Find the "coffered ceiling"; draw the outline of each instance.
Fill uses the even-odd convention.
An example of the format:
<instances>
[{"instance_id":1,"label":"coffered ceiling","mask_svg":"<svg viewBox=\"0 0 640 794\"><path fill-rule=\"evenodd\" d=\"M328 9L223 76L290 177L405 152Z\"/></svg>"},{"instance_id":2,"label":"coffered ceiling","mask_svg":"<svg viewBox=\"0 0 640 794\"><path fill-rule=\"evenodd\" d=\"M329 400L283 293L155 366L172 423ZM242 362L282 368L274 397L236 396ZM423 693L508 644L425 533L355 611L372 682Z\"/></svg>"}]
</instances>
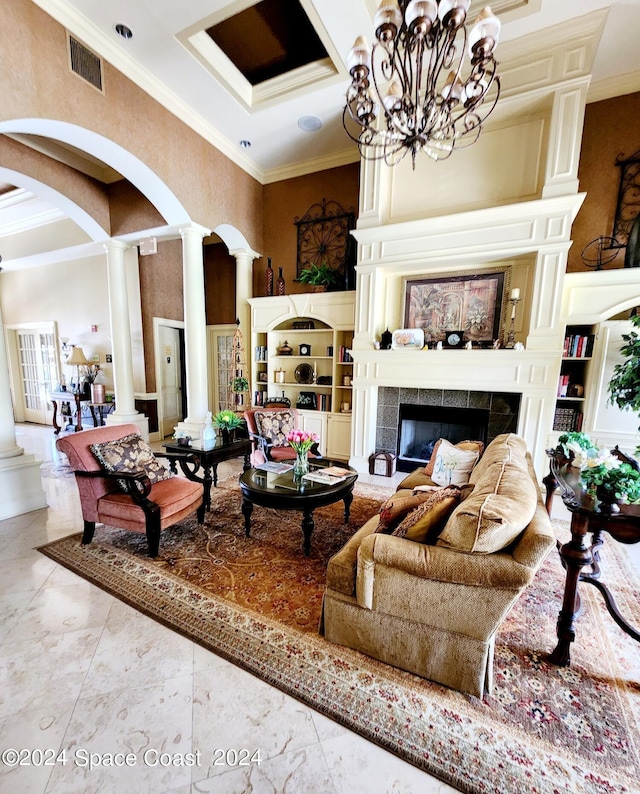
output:
<instances>
[{"instance_id":1,"label":"coffered ceiling","mask_svg":"<svg viewBox=\"0 0 640 794\"><path fill-rule=\"evenodd\" d=\"M373 39L372 19L378 2L371 0L235 0L33 0L87 46L115 66L263 183L358 160L357 150L344 133L341 122L344 94L349 81L344 62L357 34ZM497 0L490 5L502 22L501 44L571 21L600 8L609 11L593 64L592 97L599 99L640 89L640 49L637 45L637 32L640 28L640 0ZM128 26L133 36L125 40L115 31L118 24ZM469 14L472 20L485 3L473 0ZM299 4L298 11L311 33L287 10ZM305 45L296 52L292 42L296 36L304 38ZM309 51L307 63L294 59ZM321 128L310 132L303 128L317 126L319 120Z\"/></svg>"}]
</instances>

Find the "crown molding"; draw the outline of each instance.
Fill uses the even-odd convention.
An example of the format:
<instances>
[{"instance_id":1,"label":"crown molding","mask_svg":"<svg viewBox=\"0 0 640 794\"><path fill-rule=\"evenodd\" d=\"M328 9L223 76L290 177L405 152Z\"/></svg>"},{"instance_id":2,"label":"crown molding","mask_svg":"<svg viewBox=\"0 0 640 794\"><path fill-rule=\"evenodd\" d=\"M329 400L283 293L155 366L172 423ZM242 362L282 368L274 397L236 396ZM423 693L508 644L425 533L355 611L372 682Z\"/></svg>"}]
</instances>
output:
<instances>
[{"instance_id":1,"label":"crown molding","mask_svg":"<svg viewBox=\"0 0 640 794\"><path fill-rule=\"evenodd\" d=\"M637 71L601 80L590 85L587 95L587 103L592 103L640 91L640 72Z\"/></svg>"},{"instance_id":2,"label":"crown molding","mask_svg":"<svg viewBox=\"0 0 640 794\"><path fill-rule=\"evenodd\" d=\"M262 184L263 182L263 170L209 123L198 114L186 103L146 69L144 69L115 42L110 40L102 31L82 14L62 0L33 0L34 3L144 91L171 113L197 133L239 167Z\"/></svg>"},{"instance_id":3,"label":"crown molding","mask_svg":"<svg viewBox=\"0 0 640 794\"><path fill-rule=\"evenodd\" d=\"M263 180L263 184L269 184L288 179L338 167L360 161L360 156L356 146L340 152L273 169L268 170L264 172Z\"/></svg>"}]
</instances>

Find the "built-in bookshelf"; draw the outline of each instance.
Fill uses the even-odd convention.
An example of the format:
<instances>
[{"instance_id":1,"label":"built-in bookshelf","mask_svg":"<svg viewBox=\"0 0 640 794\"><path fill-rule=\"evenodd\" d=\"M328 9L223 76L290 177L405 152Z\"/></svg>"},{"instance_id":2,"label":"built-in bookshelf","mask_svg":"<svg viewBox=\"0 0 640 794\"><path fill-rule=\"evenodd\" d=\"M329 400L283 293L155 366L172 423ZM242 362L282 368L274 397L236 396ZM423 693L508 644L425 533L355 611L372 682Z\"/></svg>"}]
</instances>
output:
<instances>
[{"instance_id":1,"label":"built-in bookshelf","mask_svg":"<svg viewBox=\"0 0 640 794\"><path fill-rule=\"evenodd\" d=\"M563 346L563 352L557 390L553 429L558 432L579 431L583 429L584 417L584 408L587 398L587 388L589 365L593 355L593 350L596 338L593 326L567 326Z\"/></svg>"},{"instance_id":2,"label":"built-in bookshelf","mask_svg":"<svg viewBox=\"0 0 640 794\"><path fill-rule=\"evenodd\" d=\"M249 299L252 310L252 340L253 352L251 388L253 406L264 406L270 398L285 397L299 410L303 428L320 436L320 452L330 457L347 460L350 455L353 367L351 352L354 330L355 294L348 293L329 293L311 296L299 295Z\"/></svg>"}]
</instances>

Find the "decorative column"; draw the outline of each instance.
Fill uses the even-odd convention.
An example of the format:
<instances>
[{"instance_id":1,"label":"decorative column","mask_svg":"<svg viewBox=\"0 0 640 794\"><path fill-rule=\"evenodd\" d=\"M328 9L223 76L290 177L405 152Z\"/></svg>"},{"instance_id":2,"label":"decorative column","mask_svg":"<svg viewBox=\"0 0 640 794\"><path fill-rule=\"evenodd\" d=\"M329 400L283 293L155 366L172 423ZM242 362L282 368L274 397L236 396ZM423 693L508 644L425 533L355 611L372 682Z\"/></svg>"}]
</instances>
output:
<instances>
[{"instance_id":1,"label":"decorative column","mask_svg":"<svg viewBox=\"0 0 640 794\"><path fill-rule=\"evenodd\" d=\"M251 343L252 337L251 330L251 307L247 300L253 296L253 261L261 256L253 250L235 249L229 252L236 260L236 315L245 339L245 347L249 351L246 358L245 376L250 380L250 375L253 371L253 358L255 352ZM256 385L249 382L249 405L251 402L251 394Z\"/></svg>"},{"instance_id":2,"label":"decorative column","mask_svg":"<svg viewBox=\"0 0 640 794\"><path fill-rule=\"evenodd\" d=\"M8 358L0 303L0 492L3 496L0 500L0 520L32 511L47 506L40 475L41 462L33 454L25 454L23 449L16 442L15 424L11 397Z\"/></svg>"},{"instance_id":3,"label":"decorative column","mask_svg":"<svg viewBox=\"0 0 640 794\"><path fill-rule=\"evenodd\" d=\"M183 249L183 278L185 341L185 357L187 400L187 417L178 426L180 430L184 430L195 439L201 437L205 422L205 417L208 409L207 347L206 326L203 239L211 231L196 224L180 229Z\"/></svg>"},{"instance_id":4,"label":"decorative column","mask_svg":"<svg viewBox=\"0 0 640 794\"><path fill-rule=\"evenodd\" d=\"M106 419L106 424L119 424L134 423L139 426L143 438L149 439L148 418L136 411L135 404L131 336L125 263L125 253L128 247L125 243L112 239L105 247L107 254L107 273L113 360L113 372L116 408Z\"/></svg>"}]
</instances>

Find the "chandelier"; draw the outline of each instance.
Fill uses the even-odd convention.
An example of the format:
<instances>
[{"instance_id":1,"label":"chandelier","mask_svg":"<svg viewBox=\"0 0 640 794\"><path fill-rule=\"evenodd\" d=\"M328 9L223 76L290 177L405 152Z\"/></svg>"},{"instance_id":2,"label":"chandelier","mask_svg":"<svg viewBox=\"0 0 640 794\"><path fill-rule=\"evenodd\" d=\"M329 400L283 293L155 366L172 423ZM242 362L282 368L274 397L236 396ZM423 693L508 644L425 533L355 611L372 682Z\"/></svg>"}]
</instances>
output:
<instances>
[{"instance_id":1,"label":"chandelier","mask_svg":"<svg viewBox=\"0 0 640 794\"><path fill-rule=\"evenodd\" d=\"M494 56L501 24L489 7L484 8L468 32L465 23L471 0L383 0L374 18L376 40L370 49L362 36L357 39L347 58L347 67L353 80L347 91L342 123L350 138L357 142L362 158L370 160L383 159L389 165L395 165L410 151L414 170L416 155L422 150L435 160L447 159L455 149L470 146L478 139L484 122L494 109L500 95L500 81ZM485 100L493 85L496 89L485 105Z\"/></svg>"}]
</instances>

